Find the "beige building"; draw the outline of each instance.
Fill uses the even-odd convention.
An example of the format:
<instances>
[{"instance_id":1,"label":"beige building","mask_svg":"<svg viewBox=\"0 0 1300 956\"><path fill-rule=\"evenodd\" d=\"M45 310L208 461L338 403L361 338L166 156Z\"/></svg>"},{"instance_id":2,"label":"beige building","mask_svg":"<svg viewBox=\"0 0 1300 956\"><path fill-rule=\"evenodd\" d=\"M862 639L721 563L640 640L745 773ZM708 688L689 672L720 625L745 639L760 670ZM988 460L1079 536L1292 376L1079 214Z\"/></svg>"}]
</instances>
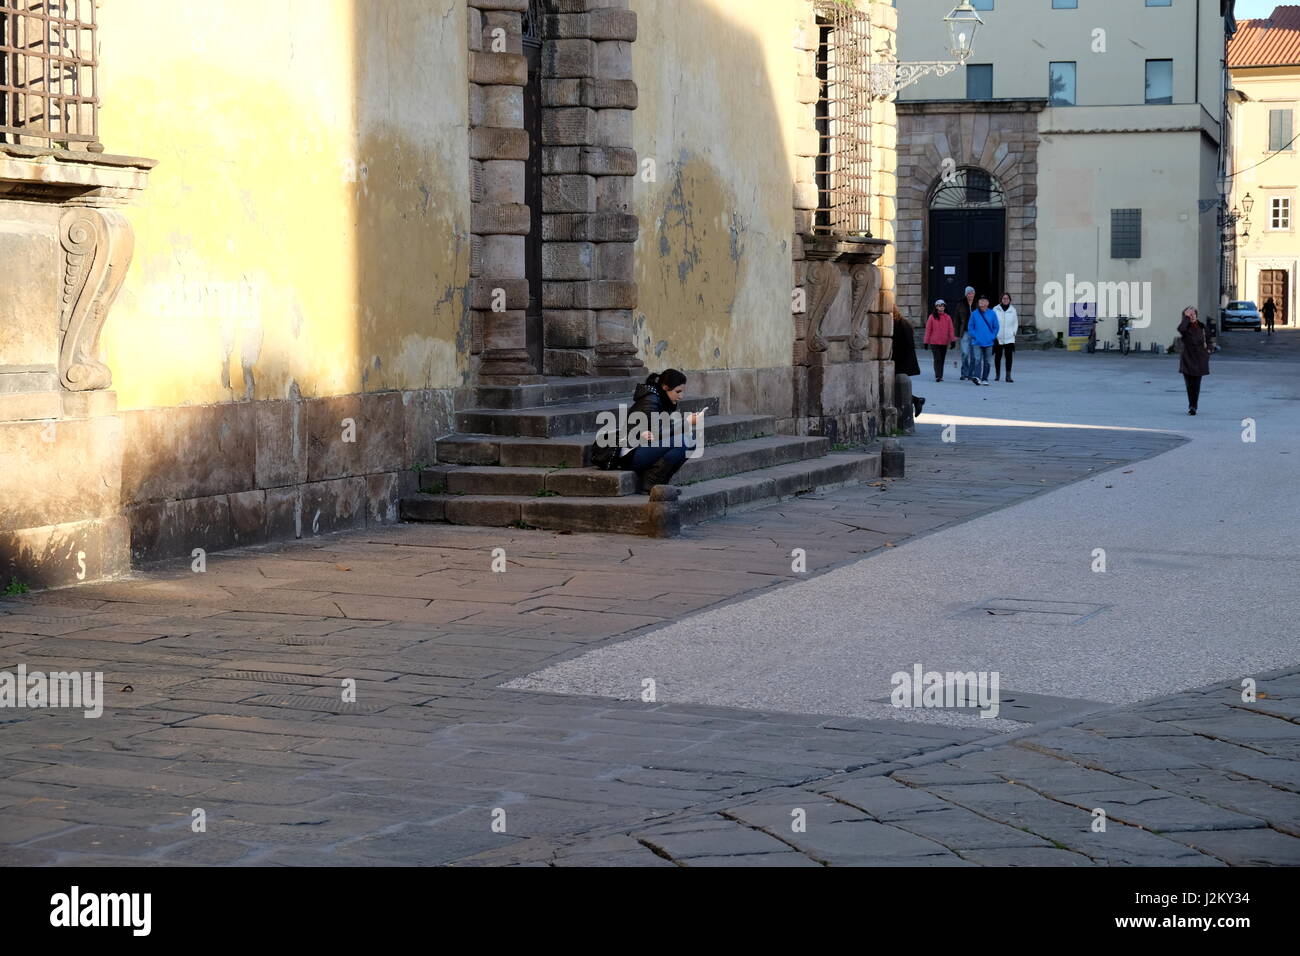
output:
<instances>
[{"instance_id":1,"label":"beige building","mask_svg":"<svg viewBox=\"0 0 1300 956\"><path fill-rule=\"evenodd\" d=\"M1232 80L1230 174L1232 206L1240 210L1250 207L1248 235L1240 222L1232 273L1235 285L1227 291L1231 298L1253 300L1261 308L1270 296L1279 310L1275 322L1295 325L1300 252L1296 223L1296 204L1300 199L1300 161L1297 144L1297 113L1300 108L1300 5L1278 6L1268 18L1239 21L1239 30L1229 46L1229 67Z\"/></svg>"},{"instance_id":2,"label":"beige building","mask_svg":"<svg viewBox=\"0 0 1300 956\"><path fill-rule=\"evenodd\" d=\"M105 578L141 562L414 519L660 534L727 509L878 473L880 456L834 452L833 445L870 439L900 423L891 350L893 287L894 106L869 92L869 62L892 43L896 14L888 5L857 0L323 0L289 5L247 0L202 4L133 0L14 0L0 19L0 503L0 583L56 584ZM671 365L688 373L690 401L710 410L710 452L683 470L682 497L634 498L628 473L582 469L597 405L629 400L633 380Z\"/></svg>"},{"instance_id":3,"label":"beige building","mask_svg":"<svg viewBox=\"0 0 1300 956\"><path fill-rule=\"evenodd\" d=\"M1098 340L1114 340L1117 314L1134 317L1133 339L1142 345L1170 345L1182 306L1196 303L1204 314L1217 313L1219 242L1216 214L1224 93L1223 44L1232 27L1231 0L1182 0L1165 4L1141 0L975 0L983 22L966 67L946 76L928 76L899 95L898 295L905 314L921 316L937 296L954 301L968 284L993 297L1009 291L1018 306L1022 323L1069 335L1069 316L1077 303L1094 302L1100 316ZM945 0L909 0L899 6L899 57L906 61L946 60L946 36L932 25L952 5Z\"/></svg>"}]
</instances>

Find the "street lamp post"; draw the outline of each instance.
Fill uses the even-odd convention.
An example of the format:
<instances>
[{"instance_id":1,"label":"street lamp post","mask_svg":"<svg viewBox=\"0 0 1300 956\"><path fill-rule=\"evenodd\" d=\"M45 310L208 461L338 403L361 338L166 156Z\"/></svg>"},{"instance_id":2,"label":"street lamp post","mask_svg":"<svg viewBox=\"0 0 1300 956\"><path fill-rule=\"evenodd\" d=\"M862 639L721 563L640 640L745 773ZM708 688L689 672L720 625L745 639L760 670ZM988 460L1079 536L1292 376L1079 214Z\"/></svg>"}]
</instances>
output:
<instances>
[{"instance_id":1,"label":"street lamp post","mask_svg":"<svg viewBox=\"0 0 1300 956\"><path fill-rule=\"evenodd\" d=\"M900 61L890 59L871 65L871 91L874 99L885 100L929 74L944 76L963 66L972 54L975 36L983 21L968 0L961 0L943 20L948 24L949 38L948 52L954 57L952 61Z\"/></svg>"},{"instance_id":2,"label":"street lamp post","mask_svg":"<svg viewBox=\"0 0 1300 956\"><path fill-rule=\"evenodd\" d=\"M1251 221L1249 217L1255 201L1249 192L1241 199L1241 209L1235 206L1229 211L1225 212L1221 210L1218 216L1218 224L1222 232L1223 247L1224 251L1223 264L1226 275L1222 284L1229 299L1235 299L1237 290L1237 249L1240 243L1249 239ZM1237 229L1240 222L1241 230Z\"/></svg>"}]
</instances>

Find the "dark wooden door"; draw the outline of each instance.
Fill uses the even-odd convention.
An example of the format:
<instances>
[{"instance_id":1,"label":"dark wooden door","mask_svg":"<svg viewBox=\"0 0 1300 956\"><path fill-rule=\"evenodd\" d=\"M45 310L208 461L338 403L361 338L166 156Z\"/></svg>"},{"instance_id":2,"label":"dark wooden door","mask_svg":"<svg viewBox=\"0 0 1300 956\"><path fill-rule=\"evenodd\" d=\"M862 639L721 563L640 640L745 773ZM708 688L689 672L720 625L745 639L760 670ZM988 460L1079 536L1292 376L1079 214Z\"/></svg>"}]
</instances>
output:
<instances>
[{"instance_id":1,"label":"dark wooden door","mask_svg":"<svg viewBox=\"0 0 1300 956\"><path fill-rule=\"evenodd\" d=\"M978 295L987 295L995 305L1004 289L1003 265L1005 241L1005 209L965 209L961 210L931 210L930 217L927 292L927 310L936 298L944 298L951 306L963 297L966 285L974 287Z\"/></svg>"},{"instance_id":2,"label":"dark wooden door","mask_svg":"<svg viewBox=\"0 0 1300 956\"><path fill-rule=\"evenodd\" d=\"M1281 325L1289 321L1290 312L1287 298L1289 290L1288 285L1288 274L1286 270L1274 269L1260 270L1259 277L1259 295L1256 305L1262 312L1263 306L1269 297L1273 298L1277 311L1275 317L1275 324Z\"/></svg>"}]
</instances>

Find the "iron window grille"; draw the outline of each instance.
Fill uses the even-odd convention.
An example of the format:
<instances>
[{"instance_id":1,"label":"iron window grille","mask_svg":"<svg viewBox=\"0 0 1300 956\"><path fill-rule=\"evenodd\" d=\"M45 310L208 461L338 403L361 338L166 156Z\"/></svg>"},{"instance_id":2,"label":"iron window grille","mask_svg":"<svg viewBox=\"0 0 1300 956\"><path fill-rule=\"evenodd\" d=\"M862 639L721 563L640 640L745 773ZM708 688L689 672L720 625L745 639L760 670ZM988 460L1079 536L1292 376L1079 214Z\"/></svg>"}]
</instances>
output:
<instances>
[{"instance_id":1,"label":"iron window grille","mask_svg":"<svg viewBox=\"0 0 1300 956\"><path fill-rule=\"evenodd\" d=\"M542 38L542 18L544 14L542 0L529 0L527 10L523 12L522 23L522 35L525 41L540 43Z\"/></svg>"},{"instance_id":2,"label":"iron window grille","mask_svg":"<svg viewBox=\"0 0 1300 956\"><path fill-rule=\"evenodd\" d=\"M1111 244L1110 257L1116 259L1134 259L1141 258L1141 231L1142 213L1141 209L1111 209Z\"/></svg>"},{"instance_id":3,"label":"iron window grille","mask_svg":"<svg viewBox=\"0 0 1300 956\"><path fill-rule=\"evenodd\" d=\"M818 40L815 64L819 95L815 105L815 125L818 138L815 172L817 195L813 234L836 236L870 236L871 104L870 15L832 0L815 0Z\"/></svg>"},{"instance_id":4,"label":"iron window grille","mask_svg":"<svg viewBox=\"0 0 1300 956\"><path fill-rule=\"evenodd\" d=\"M937 209L985 208L1000 208L1005 206L1004 194L1000 183L987 171L973 167L960 167L949 177L941 179L931 197L930 207Z\"/></svg>"},{"instance_id":5,"label":"iron window grille","mask_svg":"<svg viewBox=\"0 0 1300 956\"><path fill-rule=\"evenodd\" d=\"M95 0L0 0L0 143L32 146L102 150L98 138L98 116Z\"/></svg>"}]
</instances>

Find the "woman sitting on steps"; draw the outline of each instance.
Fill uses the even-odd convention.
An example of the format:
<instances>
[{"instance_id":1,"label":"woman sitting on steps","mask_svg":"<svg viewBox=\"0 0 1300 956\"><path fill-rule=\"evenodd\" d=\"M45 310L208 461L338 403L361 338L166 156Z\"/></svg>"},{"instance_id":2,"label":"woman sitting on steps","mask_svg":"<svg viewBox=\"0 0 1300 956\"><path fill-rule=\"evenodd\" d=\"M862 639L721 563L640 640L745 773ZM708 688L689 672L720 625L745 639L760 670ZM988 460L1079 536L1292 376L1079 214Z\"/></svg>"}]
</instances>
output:
<instances>
[{"instance_id":1,"label":"woman sitting on steps","mask_svg":"<svg viewBox=\"0 0 1300 956\"><path fill-rule=\"evenodd\" d=\"M645 421L659 431L643 430L637 435L627 434L624 443L630 448L622 456L622 468L637 472L637 492L648 494L657 485L668 484L686 460L688 451L681 430L665 428L661 416L673 413L684 396L686 377L681 371L669 368L660 373L653 373L634 390L634 403L628 414L629 419L638 412L645 416ZM682 416L682 422L693 427L699 422L700 412ZM668 439L658 444L645 444L662 438Z\"/></svg>"}]
</instances>

